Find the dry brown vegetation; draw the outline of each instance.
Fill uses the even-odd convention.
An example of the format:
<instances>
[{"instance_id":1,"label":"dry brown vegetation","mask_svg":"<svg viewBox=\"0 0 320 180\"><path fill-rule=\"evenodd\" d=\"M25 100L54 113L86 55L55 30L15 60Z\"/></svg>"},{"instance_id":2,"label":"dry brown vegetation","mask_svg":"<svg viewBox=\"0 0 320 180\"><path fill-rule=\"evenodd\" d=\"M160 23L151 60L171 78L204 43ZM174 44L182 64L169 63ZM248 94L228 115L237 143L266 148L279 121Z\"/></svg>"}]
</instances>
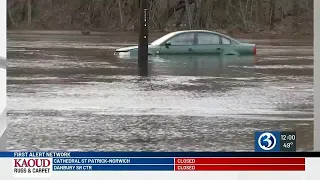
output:
<instances>
[{"instance_id":1,"label":"dry brown vegetation","mask_svg":"<svg viewBox=\"0 0 320 180\"><path fill-rule=\"evenodd\" d=\"M258 32L313 34L313 0L150 0L150 29L154 31L159 31L185 29L207 29L225 31L232 33L251 33ZM7 23L8 28L13 29L48 29L61 30L80 29L100 31L132 31L137 30L139 14L139 0L8 0Z\"/></svg>"}]
</instances>

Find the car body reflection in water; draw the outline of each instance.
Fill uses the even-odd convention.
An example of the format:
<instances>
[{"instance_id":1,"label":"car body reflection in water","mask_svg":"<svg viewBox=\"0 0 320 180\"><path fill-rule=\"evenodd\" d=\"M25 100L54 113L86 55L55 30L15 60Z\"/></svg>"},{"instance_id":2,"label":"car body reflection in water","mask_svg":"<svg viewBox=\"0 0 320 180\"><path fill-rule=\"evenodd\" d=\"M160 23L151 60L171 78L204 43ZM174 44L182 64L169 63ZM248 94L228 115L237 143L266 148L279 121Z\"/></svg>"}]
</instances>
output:
<instances>
[{"instance_id":1,"label":"car body reflection in water","mask_svg":"<svg viewBox=\"0 0 320 180\"><path fill-rule=\"evenodd\" d=\"M189 76L212 76L210 77L219 76L231 76L235 77L240 76L253 76L254 68L248 68L244 69L239 67L249 66L253 66L257 63L255 55L159 55L157 56L149 56L149 75L166 75ZM138 57L136 56L131 56L124 53L117 56L120 60L131 61L137 61Z\"/></svg>"}]
</instances>

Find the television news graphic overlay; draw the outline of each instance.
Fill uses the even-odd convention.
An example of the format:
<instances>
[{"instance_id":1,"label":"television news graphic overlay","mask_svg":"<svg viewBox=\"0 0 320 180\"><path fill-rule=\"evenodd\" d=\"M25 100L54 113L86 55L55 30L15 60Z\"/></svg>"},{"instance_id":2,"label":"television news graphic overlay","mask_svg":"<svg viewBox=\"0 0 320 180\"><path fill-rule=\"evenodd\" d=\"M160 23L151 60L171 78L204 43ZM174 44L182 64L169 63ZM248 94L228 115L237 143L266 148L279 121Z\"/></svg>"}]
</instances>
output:
<instances>
[{"instance_id":1,"label":"television news graphic overlay","mask_svg":"<svg viewBox=\"0 0 320 180\"><path fill-rule=\"evenodd\" d=\"M285 152L295 152L296 150L296 132L281 132L280 139L280 151Z\"/></svg>"},{"instance_id":2,"label":"television news graphic overlay","mask_svg":"<svg viewBox=\"0 0 320 180\"><path fill-rule=\"evenodd\" d=\"M255 151L258 152L295 152L296 150L296 132L278 131L257 131L259 132L255 132Z\"/></svg>"},{"instance_id":3,"label":"television news graphic overlay","mask_svg":"<svg viewBox=\"0 0 320 180\"><path fill-rule=\"evenodd\" d=\"M16 177L48 177L51 175L52 169L52 158L45 157L45 153L43 152L29 152L31 153L25 152L16 152L14 153L13 164L13 176Z\"/></svg>"},{"instance_id":4,"label":"television news graphic overlay","mask_svg":"<svg viewBox=\"0 0 320 180\"><path fill-rule=\"evenodd\" d=\"M232 156L223 156L225 153L220 153L220 156L214 157L207 156L201 157L194 156L190 157L186 156L186 157L181 156L175 157L173 152L171 156L164 156L165 153L156 156L154 155L148 156L148 153L120 153L85 152L5 152L0 153L0 157L8 157L13 158L13 162L12 166L13 172L13 176L18 177L46 177L50 176L54 173L66 172L77 171L305 171L305 158L303 157L296 158L279 156L275 157L269 157L259 156L255 157L255 153L247 154L243 153L238 156L234 153L228 153ZM219 153L212 153L213 155Z\"/></svg>"},{"instance_id":5,"label":"television news graphic overlay","mask_svg":"<svg viewBox=\"0 0 320 180\"><path fill-rule=\"evenodd\" d=\"M175 158L175 171L305 171L305 158Z\"/></svg>"}]
</instances>

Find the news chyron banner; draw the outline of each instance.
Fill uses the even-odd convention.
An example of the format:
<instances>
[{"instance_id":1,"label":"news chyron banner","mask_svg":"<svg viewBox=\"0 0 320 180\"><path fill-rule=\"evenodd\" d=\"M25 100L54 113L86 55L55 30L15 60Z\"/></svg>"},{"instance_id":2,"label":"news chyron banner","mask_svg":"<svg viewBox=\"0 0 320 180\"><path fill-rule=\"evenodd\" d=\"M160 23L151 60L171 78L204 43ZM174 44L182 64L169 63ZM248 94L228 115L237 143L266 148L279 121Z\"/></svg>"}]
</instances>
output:
<instances>
[{"instance_id":1,"label":"news chyron banner","mask_svg":"<svg viewBox=\"0 0 320 180\"><path fill-rule=\"evenodd\" d=\"M70 180L75 179L108 179L112 178L123 179L172 179L176 180L181 179L212 179L235 180L279 180L287 179L292 180L320 180L319 166L320 162L319 153L313 152L296 152L296 141L297 137L295 132L287 132L271 131L269 132L256 132L254 136L255 152L158 152L63 152L59 151L33 152L0 152L0 180L5 179L50 179L57 180L66 179Z\"/></svg>"},{"instance_id":2,"label":"news chyron banner","mask_svg":"<svg viewBox=\"0 0 320 180\"><path fill-rule=\"evenodd\" d=\"M185 179L198 175L200 179L206 179L210 177L214 179L233 180L243 179L241 176L256 178L260 176L259 180L272 177L273 180L292 179L302 180L311 179L318 174L320 159L306 157L304 156L317 155L312 153L301 153L293 152L285 153L245 152L233 153L185 152L85 152L0 152L0 157L1 177L7 177L3 179L29 179L38 178L43 179L55 179L60 180L68 177L68 179L80 179L85 176L97 177L93 179L106 179L102 176L108 177L113 176L112 172L119 172L118 176L129 176L126 173L135 172L136 177L125 177L132 179L152 179L158 177L169 179L173 177ZM146 177L146 172L153 172ZM190 172L196 173L190 177ZM201 178L203 175L206 171L205 178ZM121 173L125 172L125 175Z\"/></svg>"}]
</instances>

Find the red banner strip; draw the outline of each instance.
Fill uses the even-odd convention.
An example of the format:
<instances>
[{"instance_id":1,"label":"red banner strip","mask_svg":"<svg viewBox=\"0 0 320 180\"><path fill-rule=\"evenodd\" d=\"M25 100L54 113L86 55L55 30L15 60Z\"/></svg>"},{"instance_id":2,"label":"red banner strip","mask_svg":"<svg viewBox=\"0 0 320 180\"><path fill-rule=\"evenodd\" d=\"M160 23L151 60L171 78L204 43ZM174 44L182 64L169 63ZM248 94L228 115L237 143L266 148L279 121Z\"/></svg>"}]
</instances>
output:
<instances>
[{"instance_id":1,"label":"red banner strip","mask_svg":"<svg viewBox=\"0 0 320 180\"><path fill-rule=\"evenodd\" d=\"M300 165L304 165L305 163L305 158L175 158L175 164L183 164L187 165L192 164L213 164L211 165L218 164L224 164L228 165L237 164L261 164L265 165L269 164L284 164L288 165L289 164L294 165L292 164Z\"/></svg>"},{"instance_id":2,"label":"red banner strip","mask_svg":"<svg viewBox=\"0 0 320 180\"><path fill-rule=\"evenodd\" d=\"M175 171L305 171L305 165L175 165Z\"/></svg>"}]
</instances>

